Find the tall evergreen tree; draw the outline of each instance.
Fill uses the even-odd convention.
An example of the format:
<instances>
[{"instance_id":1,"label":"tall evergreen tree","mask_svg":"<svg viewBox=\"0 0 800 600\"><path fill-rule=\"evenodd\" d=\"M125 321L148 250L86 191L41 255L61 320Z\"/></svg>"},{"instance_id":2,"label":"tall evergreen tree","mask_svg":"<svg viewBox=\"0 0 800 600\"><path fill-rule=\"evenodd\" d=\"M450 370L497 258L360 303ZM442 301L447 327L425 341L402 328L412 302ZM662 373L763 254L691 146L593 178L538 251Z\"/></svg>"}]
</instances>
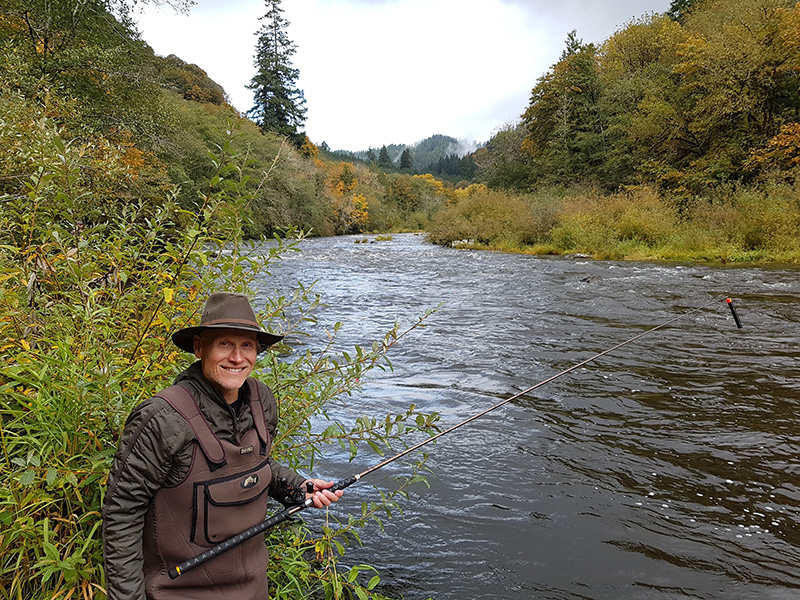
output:
<instances>
[{"instance_id":1,"label":"tall evergreen tree","mask_svg":"<svg viewBox=\"0 0 800 600\"><path fill-rule=\"evenodd\" d=\"M400 169L402 170L413 171L414 167L413 161L413 157L411 151L407 148L405 148L402 153L400 157Z\"/></svg>"},{"instance_id":2,"label":"tall evergreen tree","mask_svg":"<svg viewBox=\"0 0 800 600\"><path fill-rule=\"evenodd\" d=\"M306 111L304 93L296 87L299 70L292 66L291 57L296 53L296 45L291 41L286 32L289 22L282 16L283 10L280 6L280 0L264 0L268 12L260 19L264 21L259 31L254 62L256 73L247 89L254 91L254 106L247 114L265 131L272 131L289 137L299 146L306 136L298 131L304 124Z\"/></svg>"},{"instance_id":3,"label":"tall evergreen tree","mask_svg":"<svg viewBox=\"0 0 800 600\"><path fill-rule=\"evenodd\" d=\"M382 168L391 168L395 165L389 155L387 147L385 145L379 150L378 165Z\"/></svg>"}]
</instances>

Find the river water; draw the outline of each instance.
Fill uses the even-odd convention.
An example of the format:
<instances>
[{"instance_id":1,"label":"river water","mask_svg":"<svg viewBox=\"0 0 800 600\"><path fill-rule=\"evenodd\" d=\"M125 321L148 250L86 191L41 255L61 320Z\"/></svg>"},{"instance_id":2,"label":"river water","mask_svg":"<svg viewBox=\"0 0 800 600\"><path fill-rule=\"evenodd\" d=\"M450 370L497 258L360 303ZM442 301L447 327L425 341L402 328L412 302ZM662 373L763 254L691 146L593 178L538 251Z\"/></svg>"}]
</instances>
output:
<instances>
[{"instance_id":1,"label":"river water","mask_svg":"<svg viewBox=\"0 0 800 600\"><path fill-rule=\"evenodd\" d=\"M348 550L346 561L373 565L381 572L383 592L408 599L701 599L778 600L800 598L800 364L800 269L593 261L575 257L540 257L449 249L426 244L421 236L405 233L385 242L355 243L364 236L314 239L301 242L302 253L288 256L261 285L260 294L289 291L297 281L316 286L326 305L314 334L323 343L323 329L341 320L340 344L371 345L397 321L410 324L431 307L444 306L390 354L395 370L374 375L362 391L331 411L346 422L362 414L380 416L415 403L421 412L440 411L443 426L451 426L577 363L683 313L691 314L533 391L424 448L430 455L430 489L420 484L383 531L372 525L363 534L363 547ZM402 460L350 487L335 508L338 517L360 514L360 504L395 486L391 476L410 472ZM362 471L382 459L366 451L352 463L334 451L314 474L335 480ZM744 326L738 330L723 298L732 296Z\"/></svg>"}]
</instances>

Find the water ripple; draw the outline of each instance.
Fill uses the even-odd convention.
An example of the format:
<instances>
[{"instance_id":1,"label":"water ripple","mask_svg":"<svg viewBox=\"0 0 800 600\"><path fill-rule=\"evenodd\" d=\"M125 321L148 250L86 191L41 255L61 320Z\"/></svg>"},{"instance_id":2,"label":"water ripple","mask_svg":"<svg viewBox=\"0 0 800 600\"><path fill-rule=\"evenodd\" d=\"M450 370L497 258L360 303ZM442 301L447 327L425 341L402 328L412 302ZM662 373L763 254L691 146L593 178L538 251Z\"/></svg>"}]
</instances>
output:
<instances>
[{"instance_id":1,"label":"water ripple","mask_svg":"<svg viewBox=\"0 0 800 600\"><path fill-rule=\"evenodd\" d=\"M401 410L413 403L425 411L437 410L448 427L595 354L718 297L720 301L522 397L427 447L435 474L429 487L416 487L402 514L364 535L364 546L348 552L348 560L371 563L381 570L385 592L411 599L483 598L569 600L664 600L691 599L784 600L800 597L800 435L796 420L800 402L800 272L786 268L720 268L691 264L619 263L461 251L424 245L418 235L398 235L390 242L356 245L351 237L303 241L303 253L286 259L263 284L263 293L291 291L296 281L314 282L329 307L320 312L321 328L343 320L343 347L377 340L397 319L412 322L429 308L446 303L425 329L402 341L392 359L395 371L376 375L362 392L330 412L343 420ZM400 460L363 485L351 487L337 509L344 512L376 497L371 485L385 490L407 469ZM335 478L369 466L369 455L359 456L362 467L333 452L323 474ZM723 300L730 294L746 328L738 330Z\"/></svg>"}]
</instances>

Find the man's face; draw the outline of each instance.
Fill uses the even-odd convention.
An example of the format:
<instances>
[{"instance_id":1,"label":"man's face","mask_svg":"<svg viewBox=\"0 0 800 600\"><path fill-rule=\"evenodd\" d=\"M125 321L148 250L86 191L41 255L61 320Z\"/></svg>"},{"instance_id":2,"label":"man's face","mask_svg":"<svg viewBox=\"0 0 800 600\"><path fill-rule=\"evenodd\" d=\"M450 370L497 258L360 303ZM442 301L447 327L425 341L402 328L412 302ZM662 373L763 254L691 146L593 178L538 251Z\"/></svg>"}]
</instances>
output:
<instances>
[{"instance_id":1,"label":"man's face","mask_svg":"<svg viewBox=\"0 0 800 600\"><path fill-rule=\"evenodd\" d=\"M256 362L258 351L257 337L255 333L232 329L208 329L194 338L194 352L196 357L202 361L202 371L205 376L229 404L235 402L238 397L238 391L252 371Z\"/></svg>"}]
</instances>

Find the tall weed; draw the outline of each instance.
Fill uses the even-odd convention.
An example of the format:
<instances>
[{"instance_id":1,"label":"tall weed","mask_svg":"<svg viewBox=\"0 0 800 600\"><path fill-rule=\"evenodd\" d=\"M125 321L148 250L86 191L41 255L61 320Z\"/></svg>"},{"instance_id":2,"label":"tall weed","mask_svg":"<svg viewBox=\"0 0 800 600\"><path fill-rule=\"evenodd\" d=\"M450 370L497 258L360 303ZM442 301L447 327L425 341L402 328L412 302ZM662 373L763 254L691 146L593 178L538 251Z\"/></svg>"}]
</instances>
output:
<instances>
[{"instance_id":1,"label":"tall weed","mask_svg":"<svg viewBox=\"0 0 800 600\"><path fill-rule=\"evenodd\" d=\"M491 246L505 246L514 247L534 242L538 231L537 224L529 207L523 198L519 195L503 191L493 191L481 186L473 192L435 214L427 231L429 241L439 244L450 244L461 241Z\"/></svg>"}]
</instances>

